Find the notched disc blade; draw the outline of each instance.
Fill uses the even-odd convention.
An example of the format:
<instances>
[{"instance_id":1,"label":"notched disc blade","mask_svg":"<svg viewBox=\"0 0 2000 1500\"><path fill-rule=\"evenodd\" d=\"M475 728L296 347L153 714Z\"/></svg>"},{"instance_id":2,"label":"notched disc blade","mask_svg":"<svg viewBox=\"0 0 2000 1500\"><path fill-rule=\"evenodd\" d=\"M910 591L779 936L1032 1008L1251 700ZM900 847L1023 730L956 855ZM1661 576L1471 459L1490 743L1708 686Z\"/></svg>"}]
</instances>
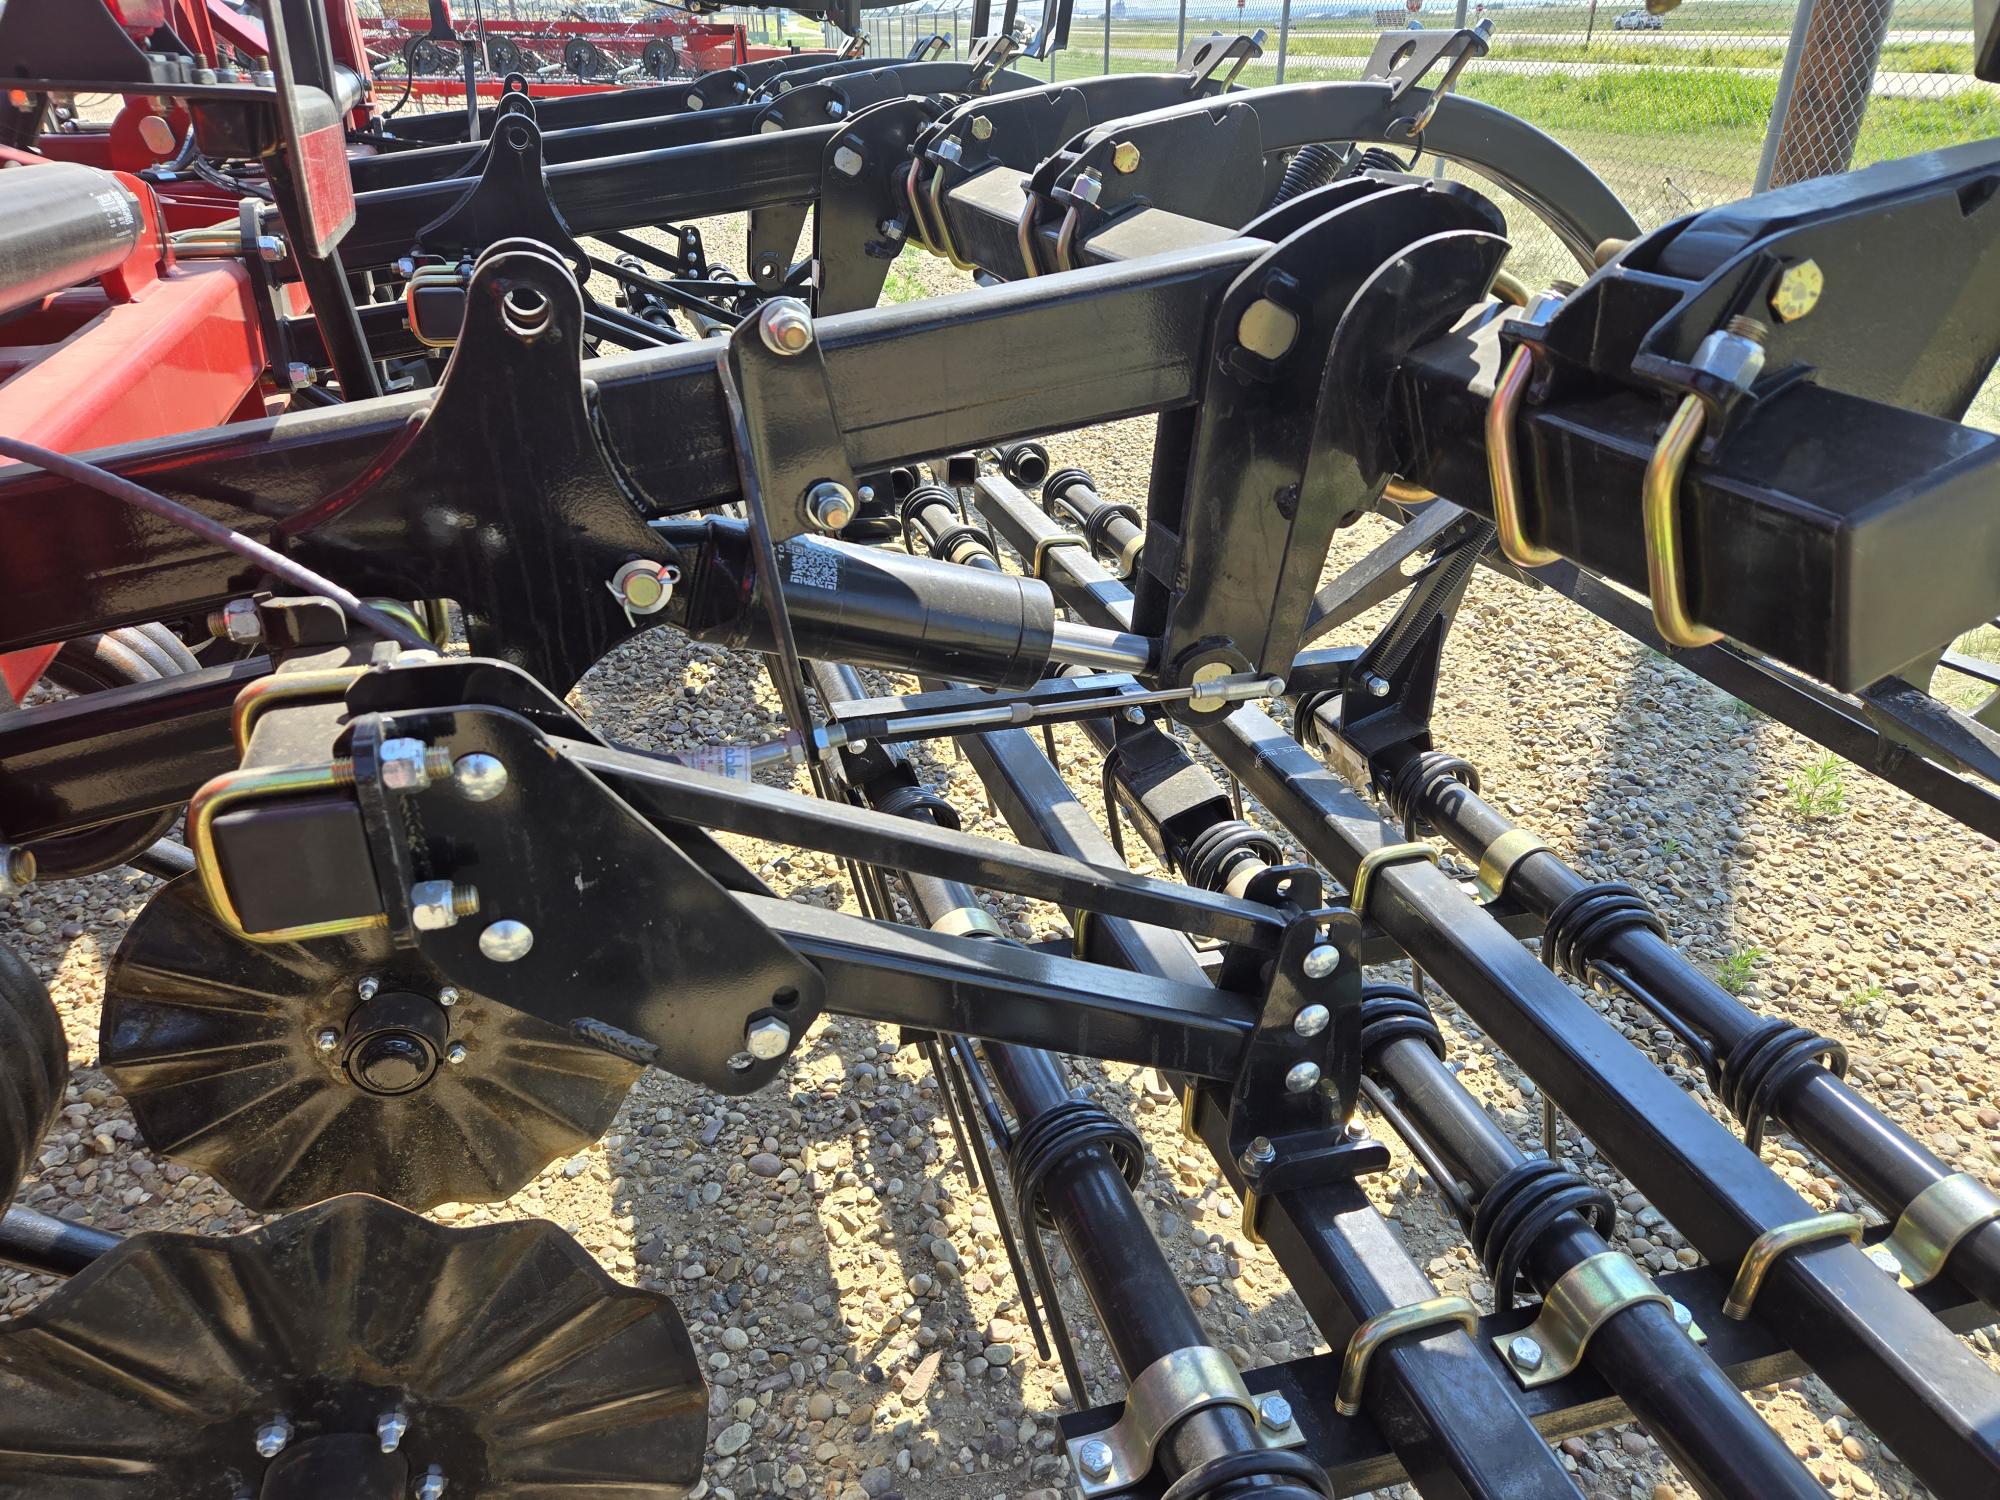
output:
<instances>
[{"instance_id":1,"label":"notched disc blade","mask_svg":"<svg viewBox=\"0 0 2000 1500\"><path fill-rule=\"evenodd\" d=\"M216 1238L163 1233L135 1236L79 1273L35 1311L0 1326L0 1500L236 1500L273 1494L320 1500L320 1487L265 1483L272 1459L259 1455L257 1433L280 1416L290 1427L280 1458L291 1471L331 1468L310 1459L353 1453L386 1413L400 1411L408 1424L396 1453L414 1487L434 1466L451 1496L498 1500L670 1500L697 1482L706 1436L706 1392L683 1321L666 1297L615 1283L571 1238L544 1221L450 1229L363 1195L327 1201L248 1234Z\"/></svg>"},{"instance_id":2,"label":"notched disc blade","mask_svg":"<svg viewBox=\"0 0 2000 1500\"><path fill-rule=\"evenodd\" d=\"M532 1017L468 993L447 1009L434 1003L440 985L419 960L396 951L383 933L365 932L292 943L252 944L220 924L191 874L161 889L134 921L109 970L101 1024L101 1061L128 1100L148 1145L171 1158L210 1173L242 1203L259 1211L294 1209L344 1192L368 1192L410 1208L505 1199L553 1160L583 1148L605 1132L639 1068ZM358 1046L368 1037L387 1050L367 1087ZM382 1002L371 1011L356 994L363 976L378 979ZM393 1002L421 1024L398 1027L381 1009ZM464 1048L461 1062L445 1060L453 1046Z\"/></svg>"}]
</instances>

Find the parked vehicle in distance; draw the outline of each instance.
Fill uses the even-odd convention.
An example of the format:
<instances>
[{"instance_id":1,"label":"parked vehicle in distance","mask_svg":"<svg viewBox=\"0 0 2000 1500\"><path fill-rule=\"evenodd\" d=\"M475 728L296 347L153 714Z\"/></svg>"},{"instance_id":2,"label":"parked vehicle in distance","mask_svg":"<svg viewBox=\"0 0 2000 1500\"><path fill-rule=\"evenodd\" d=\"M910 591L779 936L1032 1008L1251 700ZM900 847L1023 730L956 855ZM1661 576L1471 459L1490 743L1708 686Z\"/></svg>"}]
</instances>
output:
<instances>
[{"instance_id":1,"label":"parked vehicle in distance","mask_svg":"<svg viewBox=\"0 0 2000 1500\"><path fill-rule=\"evenodd\" d=\"M1641 8L1622 13L1614 20L1613 29L1619 31L1658 31L1664 29L1664 18Z\"/></svg>"}]
</instances>

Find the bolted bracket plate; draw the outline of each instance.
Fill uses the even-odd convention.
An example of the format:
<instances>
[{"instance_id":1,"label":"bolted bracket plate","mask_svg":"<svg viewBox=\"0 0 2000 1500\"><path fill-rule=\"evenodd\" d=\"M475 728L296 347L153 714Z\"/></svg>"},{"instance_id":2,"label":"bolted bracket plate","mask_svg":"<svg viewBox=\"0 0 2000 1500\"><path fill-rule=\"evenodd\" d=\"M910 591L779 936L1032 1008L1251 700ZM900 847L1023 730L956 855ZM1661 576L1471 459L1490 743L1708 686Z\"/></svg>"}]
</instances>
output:
<instances>
[{"instance_id":1,"label":"bolted bracket plate","mask_svg":"<svg viewBox=\"0 0 2000 1500\"><path fill-rule=\"evenodd\" d=\"M1535 1322L1521 1332L1496 1336L1491 1340L1503 1363L1525 1389L1533 1389L1565 1377L1579 1366L1589 1339L1600 1326L1626 1308L1639 1303L1658 1303L1673 1308L1679 1322L1683 1312L1627 1254L1608 1250L1579 1261L1549 1288ZM1531 1369L1511 1355L1511 1347L1523 1339L1531 1340L1540 1352L1540 1361ZM1696 1343L1706 1343L1706 1334L1691 1321L1684 1321L1681 1326Z\"/></svg>"},{"instance_id":2,"label":"bolted bracket plate","mask_svg":"<svg viewBox=\"0 0 2000 1500\"><path fill-rule=\"evenodd\" d=\"M1211 1345L1185 1347L1162 1356L1132 1380L1121 1417L1109 1430L1070 1440L1067 1446L1078 1493L1085 1497L1108 1495L1138 1483L1150 1473L1159 1439L1173 1426L1196 1411L1223 1405L1237 1406L1251 1415L1259 1445L1266 1450L1302 1446L1306 1438L1289 1410L1274 1405L1270 1410L1287 1418L1281 1423L1264 1421L1260 1402L1251 1396L1230 1357Z\"/></svg>"},{"instance_id":3,"label":"bolted bracket plate","mask_svg":"<svg viewBox=\"0 0 2000 1500\"><path fill-rule=\"evenodd\" d=\"M728 336L723 373L741 420L739 461L747 504L753 495L762 501L763 523L773 545L812 530L804 505L806 493L816 484L830 480L853 492L856 484L817 334L798 354L780 354L764 343L758 317L753 315Z\"/></svg>"}]
</instances>

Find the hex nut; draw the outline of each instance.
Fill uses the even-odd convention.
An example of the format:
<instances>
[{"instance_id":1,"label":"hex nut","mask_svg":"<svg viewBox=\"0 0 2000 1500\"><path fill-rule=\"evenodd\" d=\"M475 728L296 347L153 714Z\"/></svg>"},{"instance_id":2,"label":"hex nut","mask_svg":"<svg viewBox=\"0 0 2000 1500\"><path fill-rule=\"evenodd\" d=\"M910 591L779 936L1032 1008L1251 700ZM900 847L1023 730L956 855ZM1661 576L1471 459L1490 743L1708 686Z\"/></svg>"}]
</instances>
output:
<instances>
[{"instance_id":1,"label":"hex nut","mask_svg":"<svg viewBox=\"0 0 2000 1500\"><path fill-rule=\"evenodd\" d=\"M1786 267L1780 274L1770 296L1769 303L1772 312L1780 322L1790 322L1803 318L1815 308L1824 290L1824 273L1815 260L1808 258Z\"/></svg>"}]
</instances>

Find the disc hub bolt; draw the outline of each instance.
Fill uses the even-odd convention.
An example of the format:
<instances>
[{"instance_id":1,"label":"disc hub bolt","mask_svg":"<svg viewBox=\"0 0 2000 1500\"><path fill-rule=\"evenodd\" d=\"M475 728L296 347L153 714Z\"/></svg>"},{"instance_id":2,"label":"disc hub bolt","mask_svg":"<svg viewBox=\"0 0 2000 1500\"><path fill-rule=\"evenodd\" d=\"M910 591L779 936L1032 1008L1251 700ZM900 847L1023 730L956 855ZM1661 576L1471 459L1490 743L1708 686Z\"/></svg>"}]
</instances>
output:
<instances>
[{"instance_id":1,"label":"disc hub bolt","mask_svg":"<svg viewBox=\"0 0 2000 1500\"><path fill-rule=\"evenodd\" d=\"M381 1451L386 1454L397 1450L409 1426L406 1414L400 1408L383 1413L377 1419L377 1434Z\"/></svg>"},{"instance_id":2,"label":"disc hub bolt","mask_svg":"<svg viewBox=\"0 0 2000 1500\"><path fill-rule=\"evenodd\" d=\"M469 1049L462 1042L452 1042L446 1049L445 1057L448 1063L455 1066L463 1064L469 1056Z\"/></svg>"},{"instance_id":3,"label":"disc hub bolt","mask_svg":"<svg viewBox=\"0 0 2000 1500\"><path fill-rule=\"evenodd\" d=\"M268 1459L276 1457L287 1446L293 1434L292 1424L281 1414L257 1429L254 1441L256 1451L260 1457Z\"/></svg>"},{"instance_id":4,"label":"disc hub bolt","mask_svg":"<svg viewBox=\"0 0 2000 1500\"><path fill-rule=\"evenodd\" d=\"M323 1052L331 1052L337 1048L341 1039L341 1033L333 1027L326 1027L318 1031L315 1038L315 1042L317 1049Z\"/></svg>"}]
</instances>

